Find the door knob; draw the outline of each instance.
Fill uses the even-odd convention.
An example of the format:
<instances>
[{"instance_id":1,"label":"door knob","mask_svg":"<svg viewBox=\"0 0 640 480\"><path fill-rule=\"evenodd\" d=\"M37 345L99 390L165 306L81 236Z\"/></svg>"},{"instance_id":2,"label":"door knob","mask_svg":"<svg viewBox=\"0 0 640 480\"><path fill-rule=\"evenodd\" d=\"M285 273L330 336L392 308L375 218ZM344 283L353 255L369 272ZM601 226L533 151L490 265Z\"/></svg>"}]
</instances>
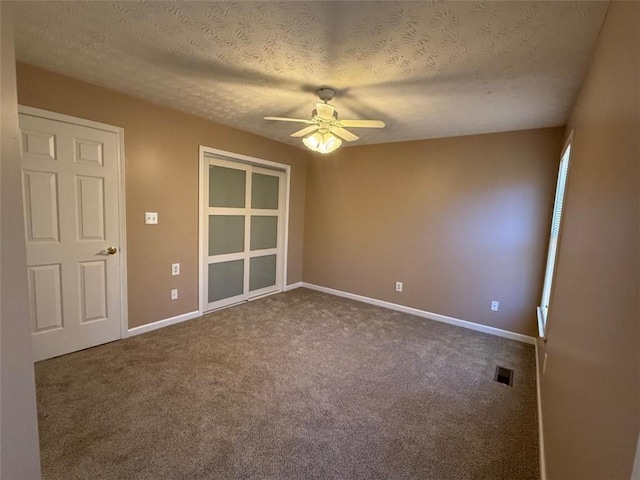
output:
<instances>
[{"instance_id":1,"label":"door knob","mask_svg":"<svg viewBox=\"0 0 640 480\"><path fill-rule=\"evenodd\" d=\"M117 248L113 246L111 246L106 249L106 253L110 255L113 255L117 253Z\"/></svg>"}]
</instances>

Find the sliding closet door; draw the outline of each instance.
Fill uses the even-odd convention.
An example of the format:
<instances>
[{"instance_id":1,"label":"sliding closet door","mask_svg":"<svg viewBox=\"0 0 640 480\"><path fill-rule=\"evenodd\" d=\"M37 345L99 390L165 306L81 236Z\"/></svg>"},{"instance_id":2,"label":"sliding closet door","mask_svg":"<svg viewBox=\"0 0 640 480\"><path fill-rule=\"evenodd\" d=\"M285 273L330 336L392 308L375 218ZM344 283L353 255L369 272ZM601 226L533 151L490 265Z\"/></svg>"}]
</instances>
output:
<instances>
[{"instance_id":1,"label":"sliding closet door","mask_svg":"<svg viewBox=\"0 0 640 480\"><path fill-rule=\"evenodd\" d=\"M208 175L204 174L204 189L206 193L204 242L206 265L204 276L205 311L215 309L282 289L283 202L283 172L253 166L215 158L207 158L205 165L208 169Z\"/></svg>"},{"instance_id":2,"label":"sliding closet door","mask_svg":"<svg viewBox=\"0 0 640 480\"><path fill-rule=\"evenodd\" d=\"M283 173L256 167L251 167L251 176L250 185L251 190L250 201L251 207L249 225L249 243L248 254L249 260L248 277L248 291L250 297L262 295L278 289L281 284L278 266L281 241L280 235L282 218L281 197Z\"/></svg>"},{"instance_id":3,"label":"sliding closet door","mask_svg":"<svg viewBox=\"0 0 640 480\"><path fill-rule=\"evenodd\" d=\"M250 175L248 166L217 160L209 163L209 172L205 179L206 192L208 192L207 223L205 248L208 259L205 276L208 281L207 290L207 299L210 309L219 307L243 300L245 295L245 283L246 249L248 229L247 224L249 198L250 192L246 187Z\"/></svg>"}]
</instances>

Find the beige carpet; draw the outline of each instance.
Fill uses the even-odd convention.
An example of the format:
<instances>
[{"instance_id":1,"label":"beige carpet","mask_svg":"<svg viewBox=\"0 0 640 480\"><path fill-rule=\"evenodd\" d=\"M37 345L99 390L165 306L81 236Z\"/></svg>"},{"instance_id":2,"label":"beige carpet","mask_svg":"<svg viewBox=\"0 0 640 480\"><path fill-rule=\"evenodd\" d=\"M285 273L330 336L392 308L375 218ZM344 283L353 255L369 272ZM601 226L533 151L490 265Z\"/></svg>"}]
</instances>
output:
<instances>
[{"instance_id":1,"label":"beige carpet","mask_svg":"<svg viewBox=\"0 0 640 480\"><path fill-rule=\"evenodd\" d=\"M36 364L36 372L43 473L45 479L457 479L539 479L534 358L532 346L304 289L298 289L227 309L196 320ZM516 370L512 388L492 381L497 364Z\"/></svg>"}]
</instances>

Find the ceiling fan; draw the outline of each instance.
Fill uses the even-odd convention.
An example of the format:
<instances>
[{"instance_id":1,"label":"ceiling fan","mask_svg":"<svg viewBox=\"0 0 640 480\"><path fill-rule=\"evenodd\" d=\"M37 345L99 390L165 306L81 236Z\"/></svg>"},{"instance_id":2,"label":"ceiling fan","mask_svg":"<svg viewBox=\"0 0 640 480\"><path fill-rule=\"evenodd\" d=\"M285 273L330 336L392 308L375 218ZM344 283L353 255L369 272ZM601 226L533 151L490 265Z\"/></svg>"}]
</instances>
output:
<instances>
[{"instance_id":1,"label":"ceiling fan","mask_svg":"<svg viewBox=\"0 0 640 480\"><path fill-rule=\"evenodd\" d=\"M342 144L342 140L352 142L360 138L343 127L356 128L385 128L385 122L378 120L340 120L334 106L327 103L335 97L335 91L330 88L319 88L316 92L322 102L316 103L316 107L312 112L311 119L303 119L267 116L263 118L269 120L306 123L308 126L291 134L290 137L303 137L303 142L309 149L321 153L328 153L335 150Z\"/></svg>"}]
</instances>

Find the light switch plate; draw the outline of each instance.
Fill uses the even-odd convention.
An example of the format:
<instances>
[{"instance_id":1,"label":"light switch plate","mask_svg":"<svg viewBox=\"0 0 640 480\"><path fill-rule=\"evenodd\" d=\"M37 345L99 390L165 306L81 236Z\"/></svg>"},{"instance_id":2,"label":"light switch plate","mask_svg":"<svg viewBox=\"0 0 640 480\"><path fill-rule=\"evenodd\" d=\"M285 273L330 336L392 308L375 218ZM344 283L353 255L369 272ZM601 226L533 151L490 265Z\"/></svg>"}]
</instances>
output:
<instances>
[{"instance_id":1,"label":"light switch plate","mask_svg":"<svg viewBox=\"0 0 640 480\"><path fill-rule=\"evenodd\" d=\"M180 275L180 265L179 263L175 263L173 264L172 265L172 276L175 276Z\"/></svg>"},{"instance_id":2,"label":"light switch plate","mask_svg":"<svg viewBox=\"0 0 640 480\"><path fill-rule=\"evenodd\" d=\"M494 311L498 311L499 307L499 302L497 301L491 301L491 310Z\"/></svg>"},{"instance_id":3,"label":"light switch plate","mask_svg":"<svg viewBox=\"0 0 640 480\"><path fill-rule=\"evenodd\" d=\"M156 212L145 212L145 224L158 224L158 213Z\"/></svg>"}]
</instances>

